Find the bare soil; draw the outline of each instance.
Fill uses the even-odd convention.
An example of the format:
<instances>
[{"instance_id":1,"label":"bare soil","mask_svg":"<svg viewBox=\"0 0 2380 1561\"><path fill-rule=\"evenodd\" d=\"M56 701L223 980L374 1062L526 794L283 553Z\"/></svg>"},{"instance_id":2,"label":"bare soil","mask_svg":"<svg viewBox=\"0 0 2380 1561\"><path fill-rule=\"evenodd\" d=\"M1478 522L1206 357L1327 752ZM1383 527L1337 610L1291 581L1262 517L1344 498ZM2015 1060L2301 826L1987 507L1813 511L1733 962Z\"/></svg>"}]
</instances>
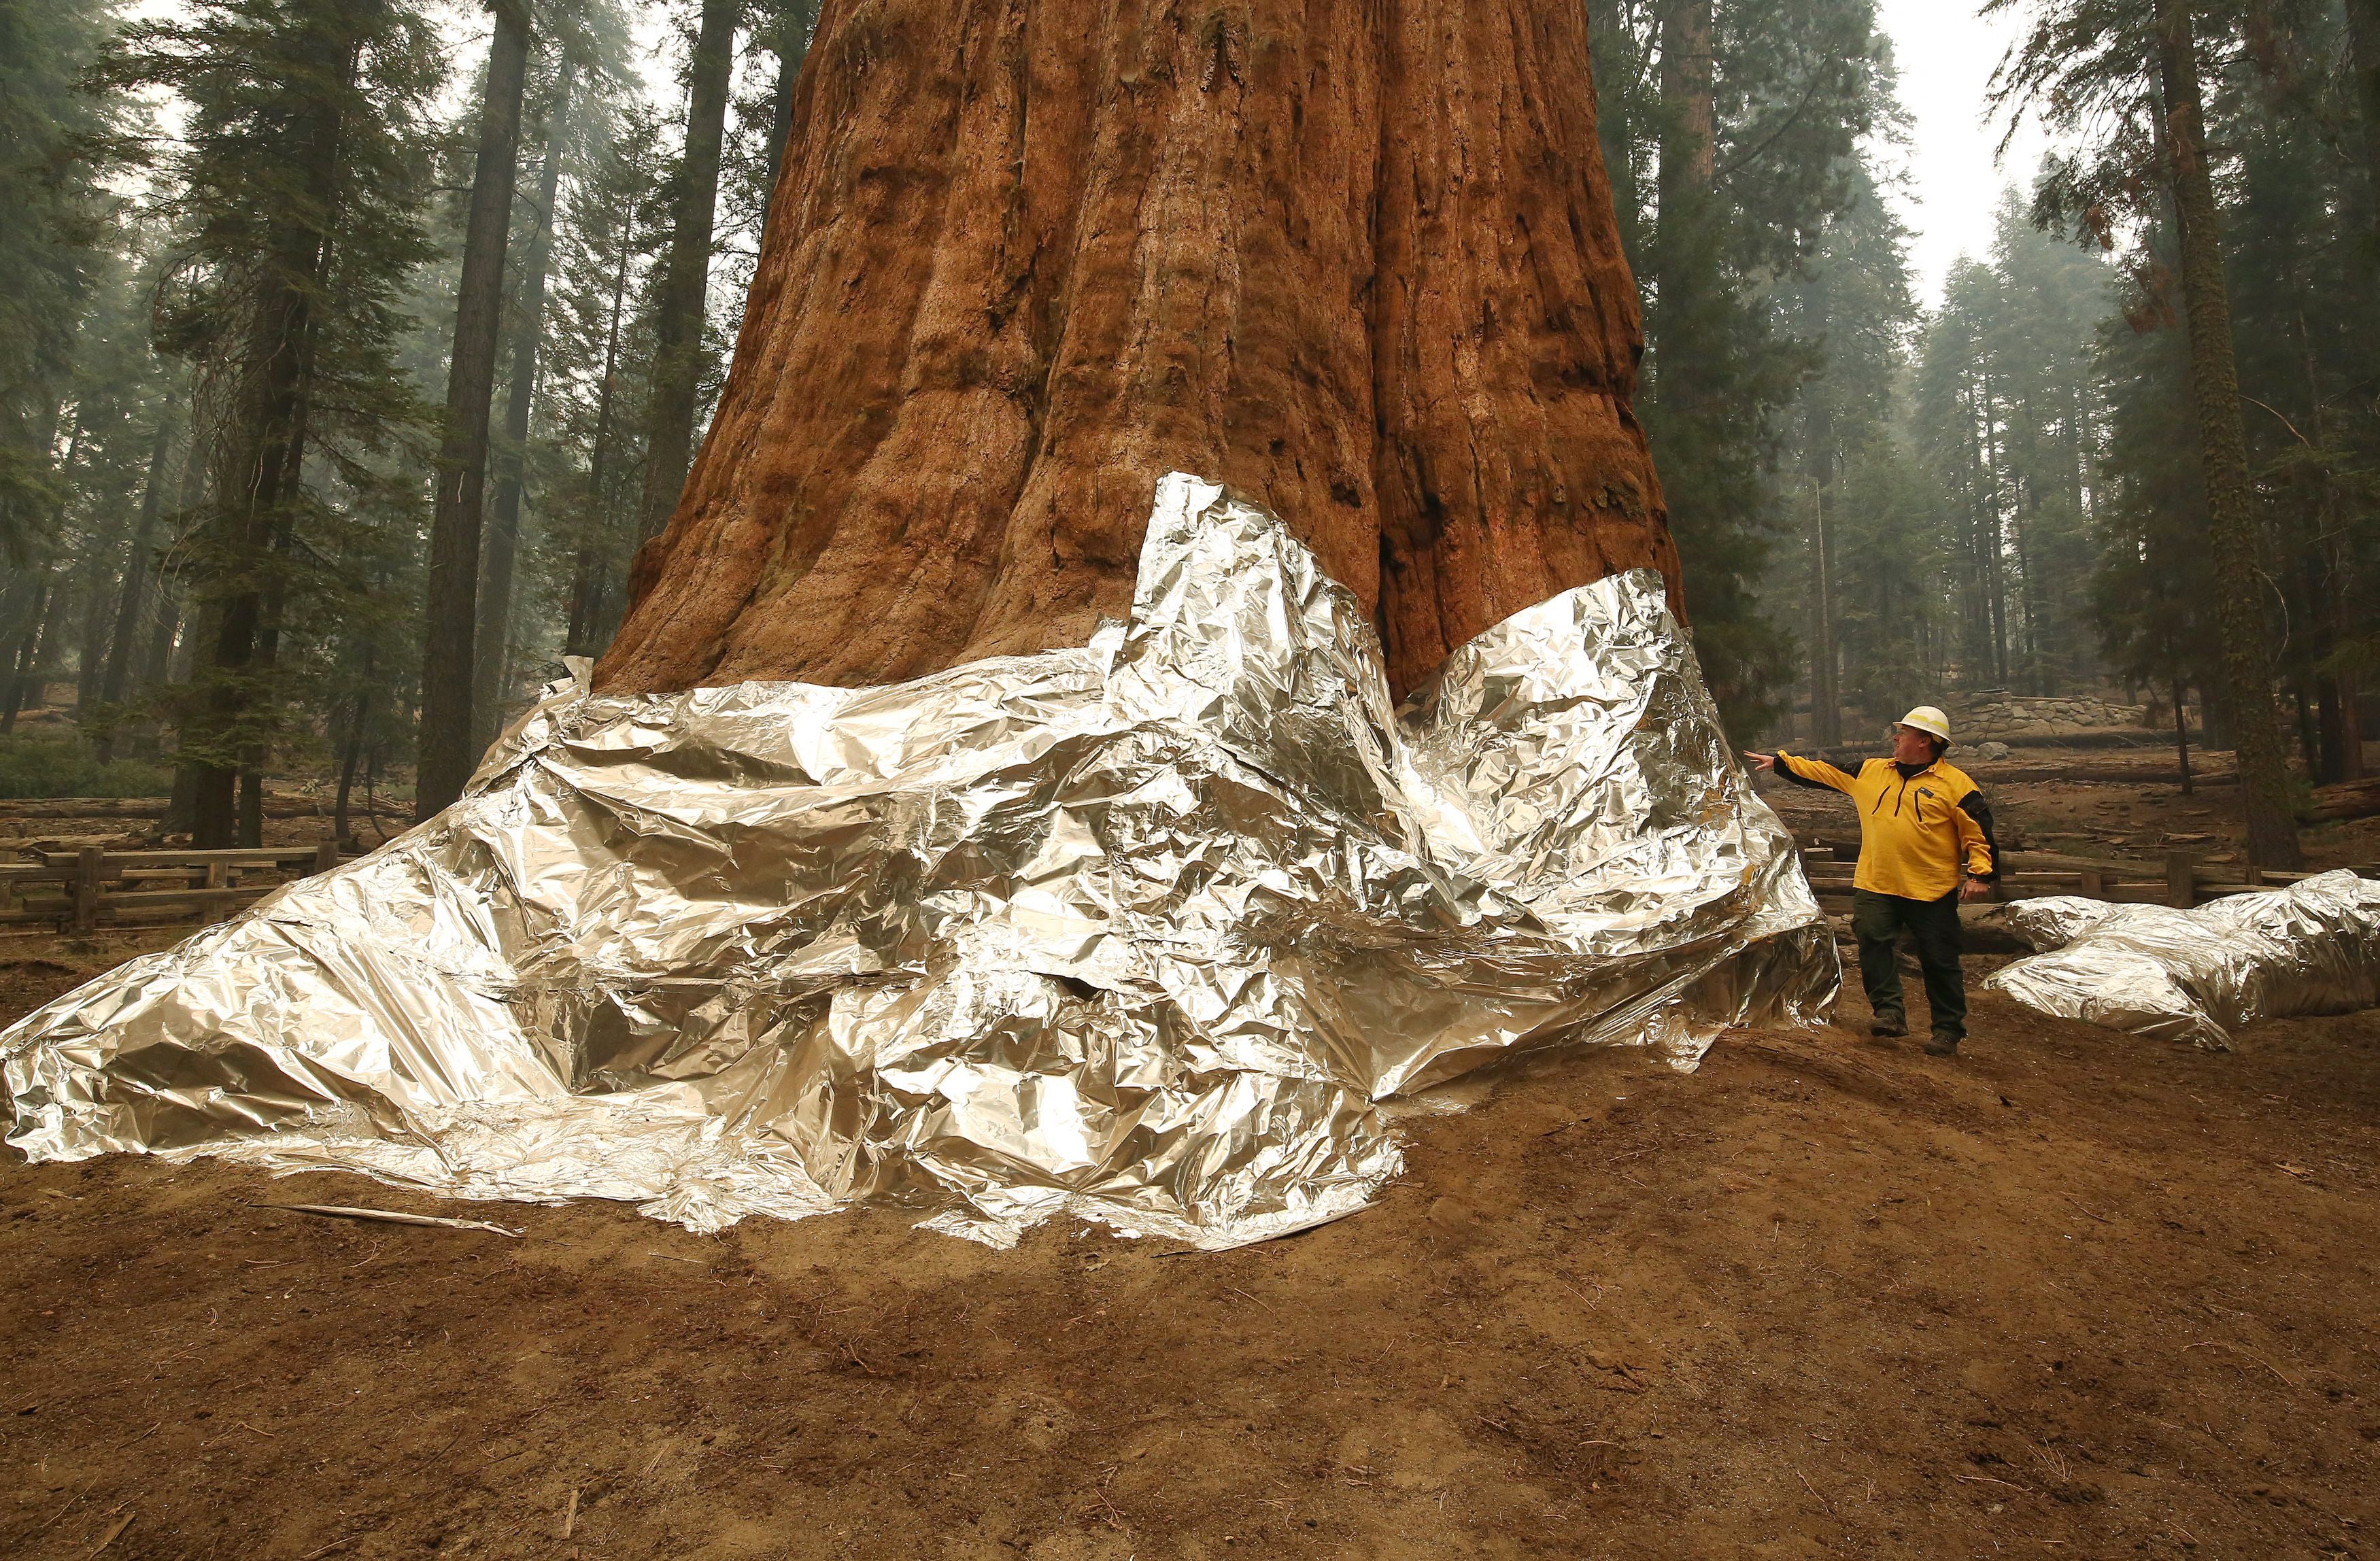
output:
<instances>
[{"instance_id":1,"label":"bare soil","mask_svg":"<svg viewBox=\"0 0 2380 1561\"><path fill-rule=\"evenodd\" d=\"M1410 1173L1376 1207L1308 1235L1216 1257L1061 1228L994 1253L873 1210L697 1238L613 1205L443 1204L334 1172L286 1178L134 1158L0 1170L0 1554L30 1557L674 1557L1779 1556L2380 1556L2380 1013L2264 1023L2216 1056L2046 1019L1979 992L1966 1050L1950 1062L1867 1036L1856 992L1823 1033L1730 1033L1693 1077L1624 1052L1562 1056L1508 1071L1473 1111L1410 1122ZM87 942L0 941L0 1021L172 933ZM261 1205L305 1201L495 1218L525 1237L332 1221ZM2167 821L2131 788L2133 833Z\"/></svg>"}]
</instances>

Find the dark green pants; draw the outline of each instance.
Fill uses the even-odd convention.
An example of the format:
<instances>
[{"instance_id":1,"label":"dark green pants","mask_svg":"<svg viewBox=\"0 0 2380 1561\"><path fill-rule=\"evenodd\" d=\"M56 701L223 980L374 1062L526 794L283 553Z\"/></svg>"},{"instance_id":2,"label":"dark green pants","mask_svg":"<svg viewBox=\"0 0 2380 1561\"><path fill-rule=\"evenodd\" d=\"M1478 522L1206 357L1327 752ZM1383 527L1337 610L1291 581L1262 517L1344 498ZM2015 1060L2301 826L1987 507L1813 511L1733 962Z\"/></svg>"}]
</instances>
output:
<instances>
[{"instance_id":1,"label":"dark green pants","mask_svg":"<svg viewBox=\"0 0 2380 1561\"><path fill-rule=\"evenodd\" d=\"M1923 974L1932 1029L1936 1035L1964 1038L1966 1006L1960 959L1961 945L1957 890L1937 900L1923 901L1857 889L1853 890L1852 928L1858 943L1863 983L1875 1017L1906 1023L1902 986L1896 958L1898 937L1904 932L1912 937Z\"/></svg>"}]
</instances>

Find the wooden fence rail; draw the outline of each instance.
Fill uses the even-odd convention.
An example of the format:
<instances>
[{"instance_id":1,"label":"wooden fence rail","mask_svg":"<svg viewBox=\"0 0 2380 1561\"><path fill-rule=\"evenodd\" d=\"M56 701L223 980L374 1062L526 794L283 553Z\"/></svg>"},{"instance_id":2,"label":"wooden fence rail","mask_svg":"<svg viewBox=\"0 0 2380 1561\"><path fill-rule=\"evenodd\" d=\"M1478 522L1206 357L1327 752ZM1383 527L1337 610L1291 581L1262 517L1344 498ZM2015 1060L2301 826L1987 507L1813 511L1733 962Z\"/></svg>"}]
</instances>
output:
<instances>
[{"instance_id":1,"label":"wooden fence rail","mask_svg":"<svg viewBox=\"0 0 2380 1561\"><path fill-rule=\"evenodd\" d=\"M184 919L259 899L294 879L326 870L343 860L334 841L308 846L256 849L110 852L91 845L72 853L47 853L41 863L0 865L0 925L55 924L61 932L89 933L107 925L128 925L127 914L168 912L168 919Z\"/></svg>"}]
</instances>

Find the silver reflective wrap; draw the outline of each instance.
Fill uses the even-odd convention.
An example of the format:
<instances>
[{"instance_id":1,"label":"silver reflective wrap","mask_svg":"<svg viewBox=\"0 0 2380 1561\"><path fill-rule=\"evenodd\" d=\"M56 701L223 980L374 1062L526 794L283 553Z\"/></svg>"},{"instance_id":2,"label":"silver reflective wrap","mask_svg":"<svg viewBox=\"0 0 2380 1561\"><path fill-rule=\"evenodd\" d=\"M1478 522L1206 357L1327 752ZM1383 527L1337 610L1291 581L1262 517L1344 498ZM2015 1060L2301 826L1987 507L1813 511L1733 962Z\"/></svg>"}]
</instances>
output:
<instances>
[{"instance_id":1,"label":"silver reflective wrap","mask_svg":"<svg viewBox=\"0 0 2380 1561\"><path fill-rule=\"evenodd\" d=\"M1373 629L1272 516L1178 473L1159 490L1129 624L1105 624L1087 647L982 661L869 690L754 684L664 696L600 696L560 684L495 746L461 803L363 860L287 888L235 920L91 983L0 1035L19 1146L39 1160L126 1150L220 1154L282 1169L335 1166L468 1198L632 1198L652 1215L710 1229L754 1212L798 1216L865 1199L935 1211L934 1226L997 1242L1062 1211L1215 1247L1281 1234L1357 1208L1400 1164L1377 1103L1529 1046L1645 1043L1690 1067L1723 1024L1807 1022L1834 997L1837 957L1786 833L1742 780L1656 576L1614 577L1524 611L1452 656L1434 684L1392 712Z\"/></svg>"},{"instance_id":2,"label":"silver reflective wrap","mask_svg":"<svg viewBox=\"0 0 2380 1561\"><path fill-rule=\"evenodd\" d=\"M2380 1003L2380 885L2344 870L2313 876L2288 888L2233 895L2191 910L2063 897L2018 902L1993 914L2040 952L2011 962L1985 983L2043 1013L2228 1050L2229 1032L2258 1018L2348 1012Z\"/></svg>"}]
</instances>

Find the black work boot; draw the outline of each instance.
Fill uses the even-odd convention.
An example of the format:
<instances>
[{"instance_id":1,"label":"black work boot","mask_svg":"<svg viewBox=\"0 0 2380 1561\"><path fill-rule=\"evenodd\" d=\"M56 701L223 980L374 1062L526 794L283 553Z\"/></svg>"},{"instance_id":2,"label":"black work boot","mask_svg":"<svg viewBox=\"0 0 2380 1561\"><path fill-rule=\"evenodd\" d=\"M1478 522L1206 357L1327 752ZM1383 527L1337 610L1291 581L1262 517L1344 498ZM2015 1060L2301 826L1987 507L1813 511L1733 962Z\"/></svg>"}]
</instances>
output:
<instances>
[{"instance_id":1,"label":"black work boot","mask_svg":"<svg viewBox=\"0 0 2380 1561\"><path fill-rule=\"evenodd\" d=\"M1873 1020L1869 1027L1871 1035L1881 1037L1904 1037L1908 1033L1904 1021L1899 1017L1879 1016Z\"/></svg>"},{"instance_id":2,"label":"black work boot","mask_svg":"<svg viewBox=\"0 0 2380 1561\"><path fill-rule=\"evenodd\" d=\"M1948 1057L1956 1055L1961 1036L1937 1031L1932 1035L1923 1048L1926 1056Z\"/></svg>"}]
</instances>

